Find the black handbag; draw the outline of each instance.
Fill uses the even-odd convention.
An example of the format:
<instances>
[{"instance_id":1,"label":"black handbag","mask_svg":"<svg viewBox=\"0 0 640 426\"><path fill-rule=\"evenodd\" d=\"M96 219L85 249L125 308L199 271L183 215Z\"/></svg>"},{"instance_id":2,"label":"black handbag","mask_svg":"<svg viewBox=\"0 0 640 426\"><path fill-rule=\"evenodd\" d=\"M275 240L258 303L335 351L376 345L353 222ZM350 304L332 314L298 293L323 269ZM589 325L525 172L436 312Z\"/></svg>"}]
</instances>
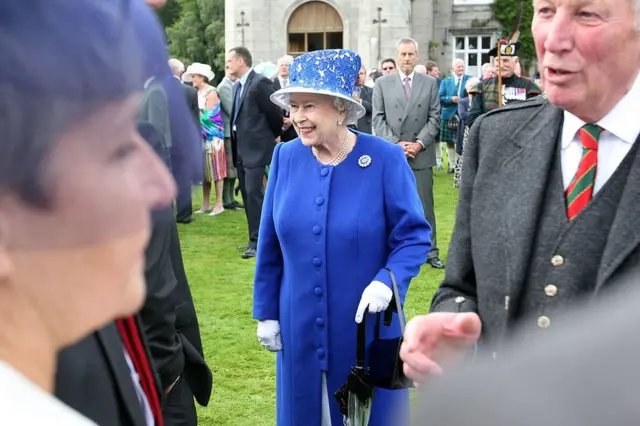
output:
<instances>
[{"instance_id":1,"label":"black handbag","mask_svg":"<svg viewBox=\"0 0 640 426\"><path fill-rule=\"evenodd\" d=\"M413 382L406 377L403 372L403 363L399 355L400 347L403 341L402 337L398 337L390 339L380 339L381 317L381 312L376 315L375 337L369 349L369 363L370 371L374 386L385 389L394 390L405 389L413 386ZM404 334L405 322L403 310L395 277L391 269L385 268L389 274L391 279L393 294L392 299L388 307L383 314L382 322L383 326L389 327L392 323L394 313L397 313L397 317L400 325L401 333ZM358 329L358 339L364 339L365 328L362 322Z\"/></svg>"},{"instance_id":2,"label":"black handbag","mask_svg":"<svg viewBox=\"0 0 640 426\"><path fill-rule=\"evenodd\" d=\"M448 120L447 121L447 126L449 130L455 133L457 130L459 125L460 119L456 112L456 114L453 117Z\"/></svg>"}]
</instances>

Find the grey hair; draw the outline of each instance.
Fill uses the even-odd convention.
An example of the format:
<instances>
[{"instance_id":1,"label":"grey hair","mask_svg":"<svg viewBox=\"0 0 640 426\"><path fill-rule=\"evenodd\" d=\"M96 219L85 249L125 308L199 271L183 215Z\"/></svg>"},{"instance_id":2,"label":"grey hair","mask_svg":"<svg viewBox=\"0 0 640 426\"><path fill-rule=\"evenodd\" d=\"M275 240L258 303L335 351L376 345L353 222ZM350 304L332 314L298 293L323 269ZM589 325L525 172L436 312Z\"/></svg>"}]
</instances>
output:
<instances>
[{"instance_id":1,"label":"grey hair","mask_svg":"<svg viewBox=\"0 0 640 426\"><path fill-rule=\"evenodd\" d=\"M482 69L481 69L483 73L487 71L489 69L495 67L490 63L486 63L482 65Z\"/></svg>"},{"instance_id":2,"label":"grey hair","mask_svg":"<svg viewBox=\"0 0 640 426\"><path fill-rule=\"evenodd\" d=\"M480 82L480 79L476 77L470 77L465 85L465 90L467 91L476 85Z\"/></svg>"},{"instance_id":3,"label":"grey hair","mask_svg":"<svg viewBox=\"0 0 640 426\"><path fill-rule=\"evenodd\" d=\"M427 70L425 66L421 64L419 64L415 66L414 71L417 72L425 74L427 73Z\"/></svg>"},{"instance_id":4,"label":"grey hair","mask_svg":"<svg viewBox=\"0 0 640 426\"><path fill-rule=\"evenodd\" d=\"M357 109L355 103L346 100L338 97L334 97L334 101L333 104L336 109L340 112L346 112L346 116L345 121L343 124L347 125L352 124L356 124L357 120Z\"/></svg>"},{"instance_id":5,"label":"grey hair","mask_svg":"<svg viewBox=\"0 0 640 426\"><path fill-rule=\"evenodd\" d=\"M458 63L462 63L463 65L465 64L463 59L459 58L456 58L452 60L452 67L456 67L454 66Z\"/></svg>"},{"instance_id":6,"label":"grey hair","mask_svg":"<svg viewBox=\"0 0 640 426\"><path fill-rule=\"evenodd\" d=\"M278 66L283 63L291 64L294 60L294 57L290 55L286 55L278 59L277 64Z\"/></svg>"},{"instance_id":7,"label":"grey hair","mask_svg":"<svg viewBox=\"0 0 640 426\"><path fill-rule=\"evenodd\" d=\"M185 71L185 67L183 63L177 59L173 58L170 58L168 62L169 68L170 66L171 71L174 75L177 73L182 73Z\"/></svg>"},{"instance_id":8,"label":"grey hair","mask_svg":"<svg viewBox=\"0 0 640 426\"><path fill-rule=\"evenodd\" d=\"M398 41L396 45L396 49L398 49L401 45L408 44L413 44L417 53L419 50L419 46L417 41L411 38L407 37L403 37ZM636 0L639 1L640 1L640 0Z\"/></svg>"}]
</instances>

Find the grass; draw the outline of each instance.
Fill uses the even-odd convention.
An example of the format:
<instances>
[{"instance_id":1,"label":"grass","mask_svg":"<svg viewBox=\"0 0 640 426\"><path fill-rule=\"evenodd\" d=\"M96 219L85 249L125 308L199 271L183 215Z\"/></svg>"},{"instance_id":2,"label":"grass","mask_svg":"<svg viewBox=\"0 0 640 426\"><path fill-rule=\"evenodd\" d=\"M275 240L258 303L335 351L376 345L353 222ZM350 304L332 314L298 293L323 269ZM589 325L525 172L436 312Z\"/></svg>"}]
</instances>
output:
<instances>
[{"instance_id":1,"label":"grass","mask_svg":"<svg viewBox=\"0 0 640 426\"><path fill-rule=\"evenodd\" d=\"M216 217L197 216L197 221L188 225L180 225L181 241L185 265L199 318L206 359L213 372L214 381L212 398L208 407L199 407L199 425L206 426L273 426L275 422L275 355L263 349L256 339L256 323L252 318L252 282L255 260L242 260L236 247L247 242L247 230L244 211L225 213ZM442 171L435 173L434 187L440 256L446 263L446 256L454 221L457 201L457 189L452 188L452 176ZM410 287L406 303L406 314L408 318L427 312L432 295L445 274L426 265ZM194 188L194 210L200 207L201 197L201 188Z\"/></svg>"}]
</instances>

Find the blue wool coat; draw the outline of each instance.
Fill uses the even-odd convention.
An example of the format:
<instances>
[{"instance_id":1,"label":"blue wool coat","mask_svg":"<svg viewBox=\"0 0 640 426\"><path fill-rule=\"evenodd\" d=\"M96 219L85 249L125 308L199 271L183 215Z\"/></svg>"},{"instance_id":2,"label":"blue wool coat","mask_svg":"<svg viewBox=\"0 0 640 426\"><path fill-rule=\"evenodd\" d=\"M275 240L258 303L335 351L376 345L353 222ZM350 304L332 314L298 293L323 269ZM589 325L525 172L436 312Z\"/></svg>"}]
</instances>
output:
<instances>
[{"instance_id":1,"label":"blue wool coat","mask_svg":"<svg viewBox=\"0 0 640 426\"><path fill-rule=\"evenodd\" d=\"M259 235L254 287L254 318L260 320L276 320L280 322L283 350L277 354L277 426L319 426L321 421L322 372L326 373L332 424L341 426L342 418L333 394L345 381L355 361L357 325L354 318L363 290L375 279L391 285L385 265L395 273L403 302L411 279L417 275L431 247L429 226L425 220L414 177L401 147L374 136L355 132L359 139L345 161L334 167L321 165L299 139L276 146L264 202ZM397 412L408 413L408 391L375 390L371 426L402 425L395 420L389 421L388 416ZM397 316L390 327L382 327L381 338L401 335ZM374 315L369 315L367 325L368 344L373 340ZM366 155L371 157L371 165L361 168L358 160Z\"/></svg>"}]
</instances>

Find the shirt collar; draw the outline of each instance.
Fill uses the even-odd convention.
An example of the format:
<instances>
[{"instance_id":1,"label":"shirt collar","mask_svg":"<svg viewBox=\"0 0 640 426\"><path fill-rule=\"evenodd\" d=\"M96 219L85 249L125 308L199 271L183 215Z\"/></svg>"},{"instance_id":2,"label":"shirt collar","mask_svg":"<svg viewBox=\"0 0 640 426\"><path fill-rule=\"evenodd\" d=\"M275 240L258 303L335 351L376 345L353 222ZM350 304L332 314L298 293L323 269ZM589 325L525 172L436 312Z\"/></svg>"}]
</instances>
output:
<instances>
[{"instance_id":1,"label":"shirt collar","mask_svg":"<svg viewBox=\"0 0 640 426\"><path fill-rule=\"evenodd\" d=\"M145 81L144 85L144 89L146 90L152 81L153 81L155 77L156 76L152 77Z\"/></svg>"},{"instance_id":2,"label":"shirt collar","mask_svg":"<svg viewBox=\"0 0 640 426\"><path fill-rule=\"evenodd\" d=\"M613 134L621 140L629 144L633 144L640 133L640 121L637 120L637 112L640 108L640 72L636 77L632 87L622 99L614 106L612 110L596 123L605 130ZM579 129L586 124L585 122L568 111L564 111L564 120L562 134L562 149L567 148L574 138Z\"/></svg>"},{"instance_id":3,"label":"shirt collar","mask_svg":"<svg viewBox=\"0 0 640 426\"><path fill-rule=\"evenodd\" d=\"M399 69L398 68L398 73L402 82L404 82L404 78L409 77L410 81L412 82L414 78L415 71L412 71L410 75L406 75Z\"/></svg>"},{"instance_id":4,"label":"shirt collar","mask_svg":"<svg viewBox=\"0 0 640 426\"><path fill-rule=\"evenodd\" d=\"M244 87L249 75L253 70L253 68L251 68L238 80L243 87Z\"/></svg>"}]
</instances>

